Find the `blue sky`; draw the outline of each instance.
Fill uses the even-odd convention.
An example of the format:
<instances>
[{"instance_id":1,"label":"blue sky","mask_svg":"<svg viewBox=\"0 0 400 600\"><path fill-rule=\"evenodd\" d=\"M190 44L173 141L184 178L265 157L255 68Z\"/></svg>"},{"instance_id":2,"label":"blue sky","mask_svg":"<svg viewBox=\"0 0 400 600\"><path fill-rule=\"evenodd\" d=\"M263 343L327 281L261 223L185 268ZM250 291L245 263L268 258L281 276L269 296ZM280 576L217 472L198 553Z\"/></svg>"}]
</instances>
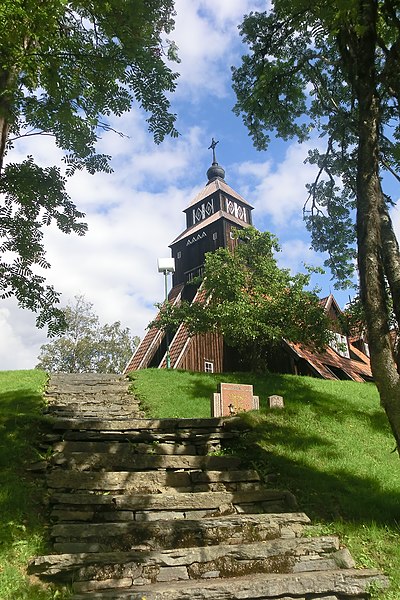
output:
<instances>
[{"instance_id":1,"label":"blue sky","mask_svg":"<svg viewBox=\"0 0 400 600\"><path fill-rule=\"evenodd\" d=\"M177 127L181 134L178 139L169 139L156 147L146 129L145 116L136 109L111 123L130 137L122 138L110 132L104 134L98 149L112 155L114 172L110 175L78 173L68 181L69 192L77 207L86 213L89 231L85 237L65 236L51 226L46 234L46 242L51 269L47 274L48 279L62 294L62 305L68 303L77 294L83 294L103 322L119 321L137 335L142 336L146 326L155 314L154 304L163 297L163 281L157 270L157 257L169 256L169 245L185 227L183 211L206 182L206 172L213 156L208 148L212 137L218 140L217 160L225 169L227 183L254 205L253 217L255 226L262 230L268 229L278 236L282 247L279 263L298 272L304 262L321 266L323 257L312 252L301 214L306 195L305 184L313 179L313 168L303 163L308 148L316 144L303 145L273 141L268 151L260 153L255 150L240 119L231 112L236 99L231 89L231 65L238 65L245 48L241 42L237 27L246 12L268 8L268 2L252 0L176 0L176 29L170 36L178 45L181 63L173 66L181 73L176 92L172 98L172 108L178 115ZM34 315L17 307L14 299L0 303L0 369L34 368L40 345L47 341L45 331L36 329ZM62 155L49 138L31 138L18 143L9 160L18 160L31 153L42 165L61 164ZM318 281L324 296L334 289L328 274ZM341 306L349 299L346 292L335 294Z\"/></svg>"}]
</instances>

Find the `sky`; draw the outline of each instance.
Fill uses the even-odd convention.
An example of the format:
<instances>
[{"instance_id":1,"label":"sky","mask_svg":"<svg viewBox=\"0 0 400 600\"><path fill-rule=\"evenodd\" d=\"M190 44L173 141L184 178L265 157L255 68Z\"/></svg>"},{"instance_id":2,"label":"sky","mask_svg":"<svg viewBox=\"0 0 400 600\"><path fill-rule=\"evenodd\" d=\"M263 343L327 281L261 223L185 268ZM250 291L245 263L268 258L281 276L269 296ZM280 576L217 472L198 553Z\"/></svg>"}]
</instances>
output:
<instances>
[{"instance_id":1,"label":"sky","mask_svg":"<svg viewBox=\"0 0 400 600\"><path fill-rule=\"evenodd\" d=\"M219 141L216 150L218 163L225 168L227 183L254 206L253 223L259 229L272 231L279 239L282 250L278 259L280 265L296 272L303 270L303 263L321 266L324 257L311 251L309 237L302 219L302 208L307 196L305 184L313 180L314 168L304 163L308 148L314 148L316 143L302 144L274 140L266 152L256 152L240 118L232 114L235 98L231 85L231 65L240 65L240 56L246 52L237 29L244 15L253 10L265 10L269 6L266 0L176 0L175 30L170 36L177 44L181 63L172 65L180 74L177 90L171 98L173 112L178 114L177 127L181 135L156 146L146 128L145 116L138 108L112 121L112 125L127 135L124 139L112 132L103 133L97 151L112 155L113 174L90 174L79 172L68 180L67 189L77 208L85 213L89 229L85 237L63 234L51 226L45 233L45 245L52 270L46 272L48 282L62 293L61 306L71 303L76 295L83 295L104 324L119 321L135 335L143 336L147 325L156 313L155 303L164 300L164 275L157 273L157 258L170 256L169 244L185 229L184 209L207 182L206 172L212 161L212 153L208 148L213 137ZM41 345L47 342L46 331L35 328L35 314L18 308L16 301L12 298L0 301L0 370L34 368ZM13 161L22 160L30 153L41 166L61 165L62 153L47 136L20 140L10 155ZM323 296L333 292L342 307L348 299L348 292L335 293L328 273L317 281ZM400 220L396 211L394 221L398 230Z\"/></svg>"}]
</instances>

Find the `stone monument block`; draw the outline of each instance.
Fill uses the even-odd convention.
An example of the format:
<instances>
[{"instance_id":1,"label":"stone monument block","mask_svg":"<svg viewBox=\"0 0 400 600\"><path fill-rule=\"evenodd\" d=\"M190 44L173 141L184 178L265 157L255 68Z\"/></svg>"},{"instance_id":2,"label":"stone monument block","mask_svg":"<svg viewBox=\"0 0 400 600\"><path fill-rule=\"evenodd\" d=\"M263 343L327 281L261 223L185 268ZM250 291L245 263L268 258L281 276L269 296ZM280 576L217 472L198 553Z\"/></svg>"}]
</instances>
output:
<instances>
[{"instance_id":1,"label":"stone monument block","mask_svg":"<svg viewBox=\"0 0 400 600\"><path fill-rule=\"evenodd\" d=\"M276 395L272 395L268 397L268 402L269 408L276 408L283 409L284 407L284 400L282 396Z\"/></svg>"},{"instance_id":2,"label":"stone monument block","mask_svg":"<svg viewBox=\"0 0 400 600\"><path fill-rule=\"evenodd\" d=\"M259 409L259 397L253 395L253 385L241 384L221 383L219 386L219 391L213 395L213 398L211 404L211 415L214 417L229 416L233 416L241 412Z\"/></svg>"}]
</instances>

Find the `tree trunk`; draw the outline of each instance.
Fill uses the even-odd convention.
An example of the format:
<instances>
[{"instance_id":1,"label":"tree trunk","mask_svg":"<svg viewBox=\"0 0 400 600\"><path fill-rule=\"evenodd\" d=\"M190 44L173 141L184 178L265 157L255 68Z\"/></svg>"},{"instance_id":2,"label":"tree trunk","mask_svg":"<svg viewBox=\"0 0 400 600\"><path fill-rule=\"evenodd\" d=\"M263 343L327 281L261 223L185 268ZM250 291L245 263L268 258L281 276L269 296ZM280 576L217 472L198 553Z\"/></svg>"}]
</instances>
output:
<instances>
[{"instance_id":1,"label":"tree trunk","mask_svg":"<svg viewBox=\"0 0 400 600\"><path fill-rule=\"evenodd\" d=\"M385 273L393 301L393 308L394 314L399 325L400 325L400 254L398 242L394 231L392 221L385 201L382 198L381 219L382 248Z\"/></svg>"},{"instance_id":2,"label":"tree trunk","mask_svg":"<svg viewBox=\"0 0 400 600\"><path fill-rule=\"evenodd\" d=\"M11 90L14 80L14 76L12 72L8 70L0 70L0 175L2 170L4 158L6 150L12 116L11 109L12 104L11 101Z\"/></svg>"},{"instance_id":3,"label":"tree trunk","mask_svg":"<svg viewBox=\"0 0 400 600\"><path fill-rule=\"evenodd\" d=\"M376 26L377 14L374 0L360 0L360 25L363 32L358 39L356 74L357 79L356 88L359 110L359 140L357 174L357 224L358 262L360 281L360 293L365 312L373 375L379 391L382 405L386 412L395 438L398 451L400 452L400 380L389 330L385 289L384 248L385 229L382 232L381 221L384 199L381 191L379 173L379 145L380 107L376 88L375 71Z\"/></svg>"}]
</instances>

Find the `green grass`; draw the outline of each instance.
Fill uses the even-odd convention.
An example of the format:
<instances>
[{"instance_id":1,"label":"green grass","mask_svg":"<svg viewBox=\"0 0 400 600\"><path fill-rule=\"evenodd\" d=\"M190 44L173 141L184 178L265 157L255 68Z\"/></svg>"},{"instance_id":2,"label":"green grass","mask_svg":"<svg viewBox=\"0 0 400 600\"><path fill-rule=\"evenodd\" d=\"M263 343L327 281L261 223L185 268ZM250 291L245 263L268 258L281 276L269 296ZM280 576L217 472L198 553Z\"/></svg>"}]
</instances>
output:
<instances>
[{"instance_id":1,"label":"green grass","mask_svg":"<svg viewBox=\"0 0 400 600\"><path fill-rule=\"evenodd\" d=\"M0 371L0 563L0 600L50 600L68 598L68 593L42 585L26 575L26 567L31 558L46 551L46 524L43 500L45 491L43 475L30 473L25 467L41 459L36 447L43 421L39 411L43 405L43 391L47 377L45 373L37 370L30 371Z\"/></svg>"},{"instance_id":2,"label":"green grass","mask_svg":"<svg viewBox=\"0 0 400 600\"><path fill-rule=\"evenodd\" d=\"M374 385L349 382L332 382L302 377L271 375L265 377L251 374L210 375L178 371L146 370L133 373L134 390L150 415L157 417L206 417L210 415L210 399L219 382L251 383L261 402L261 413L249 413L245 417L252 431L241 440L241 451L248 462L254 465L272 486L288 488L296 494L301 508L313 519L315 532L338 533L361 567L378 567L390 575L392 582L391 590L373 597L388 600L400 600L400 551L399 536L400 498L399 457L393 451L394 443ZM46 519L43 507L44 477L27 472L26 466L39 459L36 443L43 425L40 410L43 405L42 394L47 375L39 371L0 372L0 600L61 600L69 596L68 592L41 585L26 576L26 566L31 557L46 552ZM284 395L286 407L284 411L266 411L266 398L273 393Z\"/></svg>"},{"instance_id":3,"label":"green grass","mask_svg":"<svg viewBox=\"0 0 400 600\"><path fill-rule=\"evenodd\" d=\"M360 567L378 567L391 576L392 589L374 597L390 600L400 600L400 464L398 454L392 452L395 445L384 413L379 404L379 399L375 386L347 381L325 381L313 378L278 375L264 376L240 373L219 375L160 370L145 370L132 373L134 389L149 414L155 417L210 417L210 398L220 381L253 384L255 394L260 396L260 413L249 413L244 417L252 430L242 441L242 455L268 480L270 485L290 489L297 497L300 507L312 518L315 531L339 534L342 540L349 548ZM266 407L267 397L272 394L284 395L285 410L268 411Z\"/></svg>"}]
</instances>

